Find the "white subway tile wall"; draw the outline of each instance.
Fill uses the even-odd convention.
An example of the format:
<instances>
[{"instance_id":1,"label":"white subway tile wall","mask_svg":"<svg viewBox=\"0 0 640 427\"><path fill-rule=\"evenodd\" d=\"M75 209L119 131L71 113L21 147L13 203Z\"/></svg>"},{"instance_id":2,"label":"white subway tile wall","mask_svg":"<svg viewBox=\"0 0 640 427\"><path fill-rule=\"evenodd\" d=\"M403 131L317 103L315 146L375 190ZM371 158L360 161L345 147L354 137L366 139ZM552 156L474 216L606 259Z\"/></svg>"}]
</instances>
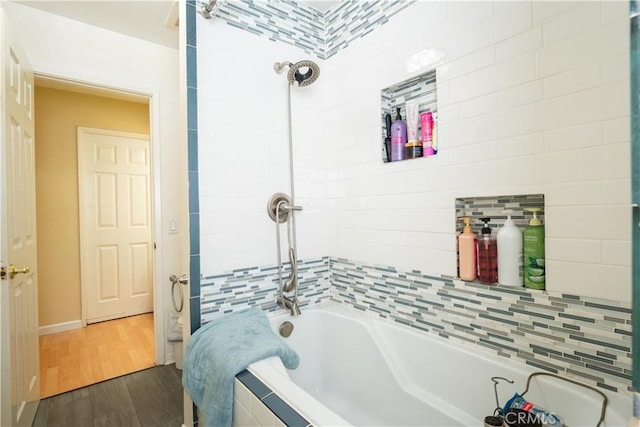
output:
<instances>
[{"instance_id":1,"label":"white subway tile wall","mask_svg":"<svg viewBox=\"0 0 640 427\"><path fill-rule=\"evenodd\" d=\"M547 289L630 302L630 271L628 267L630 230L629 44L627 2L597 2L478 2L445 4L421 1L406 8L375 32L380 36L362 38L326 62L326 90L352 100L347 107L330 103L327 107L337 115L369 104L368 94L408 77L402 59L414 53L409 37L419 37L423 48L441 49L447 55L443 64L437 67L440 151L437 157L396 164L381 164L376 150L362 150L357 158L346 154L348 148L366 138L368 128L376 125L377 118L372 115L367 123L350 123L334 120L326 124L338 160L334 163L328 187L331 213L335 213L336 238L332 243L330 255L433 273L455 275L455 248L443 248L433 234L453 235L450 211L456 197L480 197L504 194L545 193L547 245L550 267ZM411 23L436 13L440 18L416 29ZM425 237L404 242L394 234L401 232ZM357 196L360 205L347 204L343 201ZM436 209L428 202L444 200ZM376 210L366 203L376 199ZM361 73L357 70L377 70L373 73ZM413 200L429 201L418 206ZM586 239L589 248L581 248Z\"/></svg>"},{"instance_id":2,"label":"white subway tile wall","mask_svg":"<svg viewBox=\"0 0 640 427\"><path fill-rule=\"evenodd\" d=\"M275 225L266 215L266 203L272 192L288 192L287 78L272 71L274 61L312 59L321 66L320 80L307 88L291 88L296 200L305 209L297 215L299 259L363 260L369 265L391 266L399 271L417 271L436 277L456 275L455 198L544 193L547 259L547 289L553 293L613 300L628 304L631 295L630 250L630 200L629 38L627 1L576 2L504 1L454 2L383 2L386 9L371 22L367 2L345 1L338 13L330 11L321 16L333 29L315 39L326 43L321 50L283 40L286 30L275 37L279 22L288 20L292 2L259 37L245 25L223 25L222 21L198 19L198 103L201 273L203 277L203 297L217 293L215 281L204 280L228 271L275 264ZM438 49L446 54L438 69L439 153L436 157L384 164L380 158L380 90L426 71L407 72L404 60L424 49ZM358 19L367 21L354 35L349 33ZM353 6L358 18L352 18L344 12Z\"/></svg>"}]
</instances>

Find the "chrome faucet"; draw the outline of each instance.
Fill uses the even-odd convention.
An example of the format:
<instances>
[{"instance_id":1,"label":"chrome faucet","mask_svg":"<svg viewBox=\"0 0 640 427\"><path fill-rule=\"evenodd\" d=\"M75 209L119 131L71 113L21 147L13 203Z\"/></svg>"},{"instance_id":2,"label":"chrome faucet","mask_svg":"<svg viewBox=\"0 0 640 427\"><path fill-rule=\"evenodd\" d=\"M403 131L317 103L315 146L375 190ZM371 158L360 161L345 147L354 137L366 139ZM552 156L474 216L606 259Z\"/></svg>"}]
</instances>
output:
<instances>
[{"instance_id":1,"label":"chrome faucet","mask_svg":"<svg viewBox=\"0 0 640 427\"><path fill-rule=\"evenodd\" d=\"M284 295L282 295L277 297L277 305L283 308L290 309L291 316L296 316L302 314L298 306L297 297L289 298Z\"/></svg>"}]
</instances>

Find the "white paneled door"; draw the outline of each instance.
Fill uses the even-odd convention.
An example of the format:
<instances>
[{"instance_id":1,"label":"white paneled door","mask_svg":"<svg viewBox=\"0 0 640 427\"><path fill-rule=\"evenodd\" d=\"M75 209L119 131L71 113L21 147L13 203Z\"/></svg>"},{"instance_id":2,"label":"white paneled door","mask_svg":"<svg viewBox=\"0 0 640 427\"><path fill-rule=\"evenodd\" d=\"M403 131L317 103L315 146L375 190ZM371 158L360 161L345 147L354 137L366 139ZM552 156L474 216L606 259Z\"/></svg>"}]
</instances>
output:
<instances>
[{"instance_id":1,"label":"white paneled door","mask_svg":"<svg viewBox=\"0 0 640 427\"><path fill-rule=\"evenodd\" d=\"M34 87L33 73L9 28L4 10L0 7L0 21L1 71L2 89L0 93L2 109L1 120L1 174L2 192L1 215L1 243L2 279L0 283L0 328L1 332L0 351L1 366L0 381L0 425L31 426L39 401L39 371L37 269L35 191L35 165L33 93Z\"/></svg>"},{"instance_id":2,"label":"white paneled door","mask_svg":"<svg viewBox=\"0 0 640 427\"><path fill-rule=\"evenodd\" d=\"M83 310L87 324L91 323L144 313L153 311L153 301L152 264L154 247L151 222L151 176L149 135L143 135L87 128L78 128L78 155L81 257L81 274L83 298Z\"/></svg>"}]
</instances>

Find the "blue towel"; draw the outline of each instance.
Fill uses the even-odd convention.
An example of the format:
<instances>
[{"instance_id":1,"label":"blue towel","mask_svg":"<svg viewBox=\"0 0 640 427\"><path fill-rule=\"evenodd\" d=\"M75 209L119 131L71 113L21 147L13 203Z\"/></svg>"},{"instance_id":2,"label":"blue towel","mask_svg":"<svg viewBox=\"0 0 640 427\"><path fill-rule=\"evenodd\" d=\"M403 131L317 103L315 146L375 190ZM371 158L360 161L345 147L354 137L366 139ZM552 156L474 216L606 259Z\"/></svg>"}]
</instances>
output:
<instances>
[{"instance_id":1,"label":"blue towel","mask_svg":"<svg viewBox=\"0 0 640 427\"><path fill-rule=\"evenodd\" d=\"M299 356L284 341L272 331L267 317L259 307L254 308L226 315L208 323L195 332L188 341L184 360L182 381L185 389L199 409L204 413L206 426L231 426L233 409L233 387L235 375L241 372L254 362L268 357L279 356L287 369L296 369L299 364Z\"/></svg>"}]
</instances>

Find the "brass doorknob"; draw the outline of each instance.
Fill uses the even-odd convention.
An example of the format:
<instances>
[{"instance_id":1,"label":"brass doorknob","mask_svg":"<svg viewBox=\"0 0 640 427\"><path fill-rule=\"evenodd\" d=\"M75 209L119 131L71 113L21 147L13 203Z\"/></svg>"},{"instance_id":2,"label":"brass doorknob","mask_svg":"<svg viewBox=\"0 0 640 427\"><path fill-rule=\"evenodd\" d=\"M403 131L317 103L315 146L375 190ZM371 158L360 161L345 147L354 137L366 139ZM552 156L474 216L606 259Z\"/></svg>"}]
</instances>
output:
<instances>
[{"instance_id":1,"label":"brass doorknob","mask_svg":"<svg viewBox=\"0 0 640 427\"><path fill-rule=\"evenodd\" d=\"M16 264L11 264L9 268L9 278L12 279L18 274L25 274L29 272L30 271L30 267L28 266L21 269L19 269L14 265Z\"/></svg>"}]
</instances>

